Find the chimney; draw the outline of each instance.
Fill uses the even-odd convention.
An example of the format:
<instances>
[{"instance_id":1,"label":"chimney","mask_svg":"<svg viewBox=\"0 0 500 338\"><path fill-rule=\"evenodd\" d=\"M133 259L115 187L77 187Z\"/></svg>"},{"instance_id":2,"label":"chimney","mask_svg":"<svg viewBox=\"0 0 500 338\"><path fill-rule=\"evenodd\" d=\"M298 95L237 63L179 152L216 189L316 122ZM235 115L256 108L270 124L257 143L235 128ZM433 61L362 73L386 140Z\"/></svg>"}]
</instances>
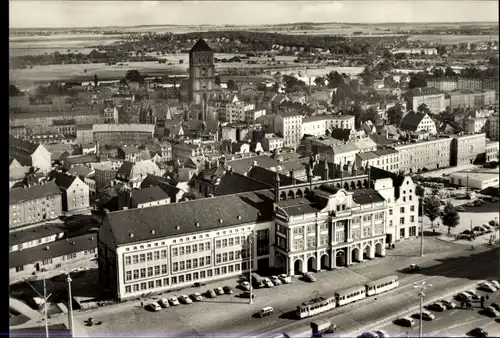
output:
<instances>
[{"instance_id":1,"label":"chimney","mask_svg":"<svg viewBox=\"0 0 500 338\"><path fill-rule=\"evenodd\" d=\"M296 184L295 173L293 168L290 172L290 176L292 180L292 185L295 185Z\"/></svg>"},{"instance_id":2,"label":"chimney","mask_svg":"<svg viewBox=\"0 0 500 338\"><path fill-rule=\"evenodd\" d=\"M324 180L328 180L329 178L329 170L328 163L325 155L324 162L323 179Z\"/></svg>"},{"instance_id":3,"label":"chimney","mask_svg":"<svg viewBox=\"0 0 500 338\"><path fill-rule=\"evenodd\" d=\"M279 202L280 200L280 179L279 174L276 170L275 183L275 187L274 191L275 195L275 202Z\"/></svg>"}]
</instances>

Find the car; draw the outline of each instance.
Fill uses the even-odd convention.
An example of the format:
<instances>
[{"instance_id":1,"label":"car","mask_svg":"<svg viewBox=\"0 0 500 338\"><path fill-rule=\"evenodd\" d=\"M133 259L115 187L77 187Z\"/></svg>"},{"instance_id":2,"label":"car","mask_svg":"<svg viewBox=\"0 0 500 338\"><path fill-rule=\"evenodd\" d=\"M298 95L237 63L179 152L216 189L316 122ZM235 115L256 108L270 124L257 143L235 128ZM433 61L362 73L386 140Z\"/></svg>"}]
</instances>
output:
<instances>
[{"instance_id":1,"label":"car","mask_svg":"<svg viewBox=\"0 0 500 338\"><path fill-rule=\"evenodd\" d=\"M171 297L169 300L170 305L175 306L179 305L180 304L178 298L174 296L175 297Z\"/></svg>"},{"instance_id":2,"label":"car","mask_svg":"<svg viewBox=\"0 0 500 338\"><path fill-rule=\"evenodd\" d=\"M468 335L475 337L488 337L488 333L484 330L480 328L476 328L470 331L469 331Z\"/></svg>"},{"instance_id":3,"label":"car","mask_svg":"<svg viewBox=\"0 0 500 338\"><path fill-rule=\"evenodd\" d=\"M464 204L468 207L473 207L476 205L472 202L471 202Z\"/></svg>"},{"instance_id":4,"label":"car","mask_svg":"<svg viewBox=\"0 0 500 338\"><path fill-rule=\"evenodd\" d=\"M447 307L448 309L452 309L456 308L456 304L451 300L440 300L440 304L441 303Z\"/></svg>"},{"instance_id":5,"label":"car","mask_svg":"<svg viewBox=\"0 0 500 338\"><path fill-rule=\"evenodd\" d=\"M415 323L415 322L412 318L406 317L401 317L396 320L397 324L402 325L400 326L413 327Z\"/></svg>"},{"instance_id":6,"label":"car","mask_svg":"<svg viewBox=\"0 0 500 338\"><path fill-rule=\"evenodd\" d=\"M292 278L289 276L285 274L281 274L278 276L280 280L281 280L283 284L291 284L292 282Z\"/></svg>"},{"instance_id":7,"label":"car","mask_svg":"<svg viewBox=\"0 0 500 338\"><path fill-rule=\"evenodd\" d=\"M217 296L217 294L212 290L207 290L205 294L206 297L209 298L216 298Z\"/></svg>"},{"instance_id":8,"label":"car","mask_svg":"<svg viewBox=\"0 0 500 338\"><path fill-rule=\"evenodd\" d=\"M382 330L378 330L373 332L376 333L379 338L388 338L390 337L386 331Z\"/></svg>"},{"instance_id":9,"label":"car","mask_svg":"<svg viewBox=\"0 0 500 338\"><path fill-rule=\"evenodd\" d=\"M456 300L461 302L466 301L470 301L472 297L471 296L471 295L464 292L463 292L461 293L460 293L455 296Z\"/></svg>"},{"instance_id":10,"label":"car","mask_svg":"<svg viewBox=\"0 0 500 338\"><path fill-rule=\"evenodd\" d=\"M273 315L274 313L274 309L272 307L268 306L263 308L259 311L258 316L261 318L267 316Z\"/></svg>"},{"instance_id":11,"label":"car","mask_svg":"<svg viewBox=\"0 0 500 338\"><path fill-rule=\"evenodd\" d=\"M224 295L224 291L222 287L216 287L215 289L214 287L214 292L218 295Z\"/></svg>"},{"instance_id":12,"label":"car","mask_svg":"<svg viewBox=\"0 0 500 338\"><path fill-rule=\"evenodd\" d=\"M461 206L457 206L455 209L456 211L461 212L465 212L465 208Z\"/></svg>"},{"instance_id":13,"label":"car","mask_svg":"<svg viewBox=\"0 0 500 338\"><path fill-rule=\"evenodd\" d=\"M359 338L378 338L379 336L374 332L365 332L361 333L358 337Z\"/></svg>"},{"instance_id":14,"label":"car","mask_svg":"<svg viewBox=\"0 0 500 338\"><path fill-rule=\"evenodd\" d=\"M197 302L202 301L202 295L198 292L191 294L190 296L192 300Z\"/></svg>"},{"instance_id":15,"label":"car","mask_svg":"<svg viewBox=\"0 0 500 338\"><path fill-rule=\"evenodd\" d=\"M497 288L492 285L488 283L484 283L480 285L479 285L478 289L489 292L493 292L497 291Z\"/></svg>"},{"instance_id":16,"label":"car","mask_svg":"<svg viewBox=\"0 0 500 338\"><path fill-rule=\"evenodd\" d=\"M158 303L162 308L167 308L169 307L169 303L167 299L165 298L163 298L159 300Z\"/></svg>"},{"instance_id":17,"label":"car","mask_svg":"<svg viewBox=\"0 0 500 338\"><path fill-rule=\"evenodd\" d=\"M266 287L271 288L275 286L269 278L264 278L263 281Z\"/></svg>"},{"instance_id":18,"label":"car","mask_svg":"<svg viewBox=\"0 0 500 338\"><path fill-rule=\"evenodd\" d=\"M483 224L482 227L483 228L487 230L490 230L491 228L489 225L485 224Z\"/></svg>"},{"instance_id":19,"label":"car","mask_svg":"<svg viewBox=\"0 0 500 338\"><path fill-rule=\"evenodd\" d=\"M161 308L159 304L155 302L148 304L148 308L153 311L156 312L157 312L161 310Z\"/></svg>"},{"instance_id":20,"label":"car","mask_svg":"<svg viewBox=\"0 0 500 338\"><path fill-rule=\"evenodd\" d=\"M446 310L446 306L443 304L439 302L435 302L431 304L427 307L430 310L438 312L442 312Z\"/></svg>"},{"instance_id":21,"label":"car","mask_svg":"<svg viewBox=\"0 0 500 338\"><path fill-rule=\"evenodd\" d=\"M304 273L303 277L304 281L309 282L309 283L316 282L316 279L313 273L309 272L305 273Z\"/></svg>"},{"instance_id":22,"label":"car","mask_svg":"<svg viewBox=\"0 0 500 338\"><path fill-rule=\"evenodd\" d=\"M496 310L496 309L491 306L489 306L484 309L484 313L490 317L500 317L500 312Z\"/></svg>"},{"instance_id":23,"label":"car","mask_svg":"<svg viewBox=\"0 0 500 338\"><path fill-rule=\"evenodd\" d=\"M470 295L472 300L479 300L480 298L476 291L474 290L466 290L468 291L463 292Z\"/></svg>"},{"instance_id":24,"label":"car","mask_svg":"<svg viewBox=\"0 0 500 338\"><path fill-rule=\"evenodd\" d=\"M282 285L282 281L276 276L271 276L270 278L273 284L276 286Z\"/></svg>"},{"instance_id":25,"label":"car","mask_svg":"<svg viewBox=\"0 0 500 338\"><path fill-rule=\"evenodd\" d=\"M227 294L231 294L233 293L232 289L228 286L224 286L223 289L224 293Z\"/></svg>"},{"instance_id":26,"label":"car","mask_svg":"<svg viewBox=\"0 0 500 338\"><path fill-rule=\"evenodd\" d=\"M251 294L249 291L246 291L239 294L240 299L241 298L250 298L250 294ZM252 298L252 299L256 297L255 293L252 293Z\"/></svg>"},{"instance_id":27,"label":"car","mask_svg":"<svg viewBox=\"0 0 500 338\"><path fill-rule=\"evenodd\" d=\"M424 311L426 310L422 311L422 314L419 313L414 313L412 316L413 318L420 319L420 316L422 315L422 319L428 321L434 320L435 319L435 315L428 311Z\"/></svg>"},{"instance_id":28,"label":"car","mask_svg":"<svg viewBox=\"0 0 500 338\"><path fill-rule=\"evenodd\" d=\"M498 311L500 311L500 305L496 303L491 303L493 304L489 305Z\"/></svg>"},{"instance_id":29,"label":"car","mask_svg":"<svg viewBox=\"0 0 500 338\"><path fill-rule=\"evenodd\" d=\"M193 302L189 296L185 294L179 297L180 301L184 304L191 304Z\"/></svg>"},{"instance_id":30,"label":"car","mask_svg":"<svg viewBox=\"0 0 500 338\"><path fill-rule=\"evenodd\" d=\"M418 265L414 264L410 264L410 266L409 266L403 270L404 272L411 273L420 271L420 267Z\"/></svg>"},{"instance_id":31,"label":"car","mask_svg":"<svg viewBox=\"0 0 500 338\"><path fill-rule=\"evenodd\" d=\"M488 280L487 282L491 284L497 288L498 289L500 289L500 282L496 280Z\"/></svg>"},{"instance_id":32,"label":"car","mask_svg":"<svg viewBox=\"0 0 500 338\"><path fill-rule=\"evenodd\" d=\"M484 204L484 202L480 200L477 200L473 202L473 205L476 206L480 206Z\"/></svg>"},{"instance_id":33,"label":"car","mask_svg":"<svg viewBox=\"0 0 500 338\"><path fill-rule=\"evenodd\" d=\"M246 291L249 291L251 287L251 284L247 281L243 281L240 285L241 288Z\"/></svg>"}]
</instances>

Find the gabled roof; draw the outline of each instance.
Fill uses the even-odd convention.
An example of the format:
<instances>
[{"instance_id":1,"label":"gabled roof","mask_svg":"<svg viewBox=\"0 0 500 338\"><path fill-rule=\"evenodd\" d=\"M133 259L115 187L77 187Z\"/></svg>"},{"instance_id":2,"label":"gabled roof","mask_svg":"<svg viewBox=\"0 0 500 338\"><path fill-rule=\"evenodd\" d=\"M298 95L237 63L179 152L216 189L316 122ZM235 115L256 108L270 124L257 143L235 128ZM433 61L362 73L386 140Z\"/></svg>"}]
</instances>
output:
<instances>
[{"instance_id":1,"label":"gabled roof","mask_svg":"<svg viewBox=\"0 0 500 338\"><path fill-rule=\"evenodd\" d=\"M230 165L233 171L237 172L241 174L245 174L253 165L255 161L259 167L268 169L271 168L279 166L279 161L273 159L268 156L263 155L259 156L249 157L245 158L236 160L228 161L227 164Z\"/></svg>"},{"instance_id":2,"label":"gabled roof","mask_svg":"<svg viewBox=\"0 0 500 338\"><path fill-rule=\"evenodd\" d=\"M150 186L145 188L131 191L131 198L139 204L147 203L157 201L168 199L169 197L159 186L153 185L155 186Z\"/></svg>"},{"instance_id":3,"label":"gabled roof","mask_svg":"<svg viewBox=\"0 0 500 338\"><path fill-rule=\"evenodd\" d=\"M134 146L129 146L125 147L122 147L121 149L124 153L126 155L131 154L135 154L140 152L141 150Z\"/></svg>"},{"instance_id":4,"label":"gabled roof","mask_svg":"<svg viewBox=\"0 0 500 338\"><path fill-rule=\"evenodd\" d=\"M276 176L276 172L259 166L254 166L248 171L247 176L255 180L262 182L266 184L270 187L274 187ZM288 176L281 174L279 174L280 181L280 185L292 185L292 179ZM303 183L299 180L296 180L296 183Z\"/></svg>"},{"instance_id":5,"label":"gabled roof","mask_svg":"<svg viewBox=\"0 0 500 338\"><path fill-rule=\"evenodd\" d=\"M55 182L51 181L41 185L34 185L30 187L26 188L18 188L10 190L10 197L9 204L16 204L25 201L33 200L35 199L57 195L60 195L61 193Z\"/></svg>"},{"instance_id":6,"label":"gabled roof","mask_svg":"<svg viewBox=\"0 0 500 338\"><path fill-rule=\"evenodd\" d=\"M209 52L213 51L204 39L200 38L194 45L191 49L190 48L189 54L191 54L194 52Z\"/></svg>"},{"instance_id":7,"label":"gabled roof","mask_svg":"<svg viewBox=\"0 0 500 338\"><path fill-rule=\"evenodd\" d=\"M11 135L9 135L10 156L16 159L21 165L26 166L32 166L32 160L31 156L40 146L40 144L16 138Z\"/></svg>"},{"instance_id":8,"label":"gabled roof","mask_svg":"<svg viewBox=\"0 0 500 338\"><path fill-rule=\"evenodd\" d=\"M382 202L385 200L376 190L372 189L364 188L366 189L358 189L353 191L353 195L352 197L354 202L361 205Z\"/></svg>"},{"instance_id":9,"label":"gabled roof","mask_svg":"<svg viewBox=\"0 0 500 338\"><path fill-rule=\"evenodd\" d=\"M67 190L73 183L77 178L77 177L65 174L66 173L58 173L56 176L55 182L58 187L63 190Z\"/></svg>"},{"instance_id":10,"label":"gabled roof","mask_svg":"<svg viewBox=\"0 0 500 338\"><path fill-rule=\"evenodd\" d=\"M60 224L46 224L46 225L34 227L29 229L21 230L9 233L9 245L11 246L28 242L33 240L42 238L50 236L55 234L64 233L64 227Z\"/></svg>"},{"instance_id":11,"label":"gabled roof","mask_svg":"<svg viewBox=\"0 0 500 338\"><path fill-rule=\"evenodd\" d=\"M220 181L216 188L214 195L217 196L229 195L241 193L245 192L256 191L270 188L269 185L246 176L240 174L236 172L228 172L222 176Z\"/></svg>"},{"instance_id":12,"label":"gabled roof","mask_svg":"<svg viewBox=\"0 0 500 338\"><path fill-rule=\"evenodd\" d=\"M141 182L141 187L142 189L153 186L159 186L170 198L174 199L176 196L181 190L175 186L173 180L170 180L162 177L149 174L148 174L145 179Z\"/></svg>"},{"instance_id":13,"label":"gabled roof","mask_svg":"<svg viewBox=\"0 0 500 338\"><path fill-rule=\"evenodd\" d=\"M103 222L104 226L109 225L112 234L117 245L125 245L133 243L188 234L251 223L258 223L272 220L273 210L273 201L274 197L272 192L265 190L260 192L254 192L201 199L146 208L132 209L107 213Z\"/></svg>"},{"instance_id":14,"label":"gabled roof","mask_svg":"<svg viewBox=\"0 0 500 338\"><path fill-rule=\"evenodd\" d=\"M417 113L410 111L410 112L406 114L401 122L400 127L403 130L416 131L417 127L427 114L421 113Z\"/></svg>"}]
</instances>

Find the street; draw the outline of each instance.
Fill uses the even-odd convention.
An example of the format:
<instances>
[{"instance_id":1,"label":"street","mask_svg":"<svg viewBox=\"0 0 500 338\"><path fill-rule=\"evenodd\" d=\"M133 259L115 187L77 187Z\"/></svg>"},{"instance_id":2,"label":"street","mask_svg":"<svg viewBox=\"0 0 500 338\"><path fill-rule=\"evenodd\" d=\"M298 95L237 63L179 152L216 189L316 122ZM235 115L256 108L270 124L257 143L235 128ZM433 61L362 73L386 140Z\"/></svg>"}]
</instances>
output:
<instances>
[{"instance_id":1,"label":"street","mask_svg":"<svg viewBox=\"0 0 500 338\"><path fill-rule=\"evenodd\" d=\"M336 290L360 284L392 274L397 274L400 278L400 287L375 299L373 297L318 315L314 319L326 318L332 320L344 333L357 331L395 313L403 312L414 305L418 306L417 292L413 289L413 283L425 281L436 286L427 293L429 298L441 298L444 294L469 287L477 280L498 277L499 249L488 251L480 249L473 252L464 250L464 246L440 242L439 240L426 238L426 257L416 257L419 248L417 240L398 244L402 247L407 246L407 250L387 250L387 257L360 263L346 269L316 273L318 282L309 284L294 278L293 284L278 286L272 289L260 289L256 291L257 296L253 305L249 305L247 300L228 295L189 305L181 305L154 313L142 309L137 301L132 305L126 303L83 312L75 313L75 320L81 322L92 316L95 320L104 321L101 326L86 327L91 337L104 334L145 336L168 332L169 336L185 335L189 331L190 335L203 336L213 336L214 332L227 335L231 333L236 336L255 335L267 332L286 332L309 325L309 319L299 321L286 318L286 314L294 309L298 304L319 295L332 296ZM235 280L208 285L199 290L191 289L162 295L161 297L179 296L197 291L203 292L216 286L235 285ZM258 319L252 318L252 314L258 312L263 306L273 306L276 312L274 316ZM421 264L422 270L418 273L409 275L398 271L411 263ZM371 304L362 308L362 304Z\"/></svg>"}]
</instances>

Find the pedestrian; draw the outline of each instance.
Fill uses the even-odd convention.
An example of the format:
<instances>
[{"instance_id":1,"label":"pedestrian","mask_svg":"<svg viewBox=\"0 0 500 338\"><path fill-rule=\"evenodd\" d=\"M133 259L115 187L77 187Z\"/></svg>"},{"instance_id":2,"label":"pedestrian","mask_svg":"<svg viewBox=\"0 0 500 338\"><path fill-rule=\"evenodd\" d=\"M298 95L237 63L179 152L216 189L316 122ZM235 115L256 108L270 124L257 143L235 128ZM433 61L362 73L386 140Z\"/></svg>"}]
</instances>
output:
<instances>
[{"instance_id":1,"label":"pedestrian","mask_svg":"<svg viewBox=\"0 0 500 338\"><path fill-rule=\"evenodd\" d=\"M144 308L144 304L142 300L141 303L141 308Z\"/></svg>"}]
</instances>

